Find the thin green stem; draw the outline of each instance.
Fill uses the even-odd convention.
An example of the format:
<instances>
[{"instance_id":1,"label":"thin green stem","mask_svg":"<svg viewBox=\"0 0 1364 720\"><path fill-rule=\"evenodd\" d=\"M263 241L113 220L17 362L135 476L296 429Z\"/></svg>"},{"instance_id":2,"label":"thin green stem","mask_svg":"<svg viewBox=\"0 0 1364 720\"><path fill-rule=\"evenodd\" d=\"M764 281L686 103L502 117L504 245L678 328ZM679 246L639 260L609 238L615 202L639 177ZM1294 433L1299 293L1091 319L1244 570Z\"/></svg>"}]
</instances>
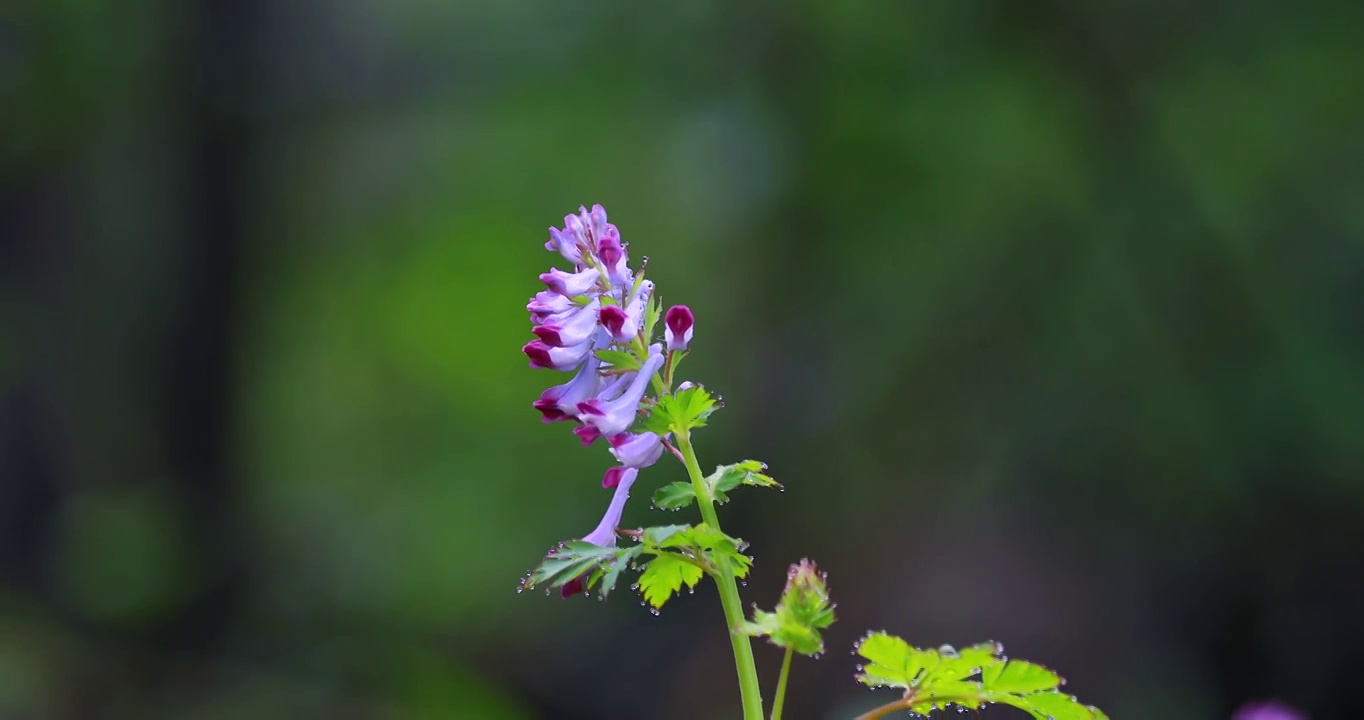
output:
<instances>
[{"instance_id":1,"label":"thin green stem","mask_svg":"<svg viewBox=\"0 0 1364 720\"><path fill-rule=\"evenodd\" d=\"M745 618L735 576L728 560L721 557L716 563L717 569L716 580L733 650L740 687L744 720L763 720L762 698L750 638L737 630ZM693 486L702 517L706 524L718 531L720 527L713 499L707 487L688 434L684 432L678 434L676 439Z\"/></svg>"},{"instance_id":2,"label":"thin green stem","mask_svg":"<svg viewBox=\"0 0 1364 720\"><path fill-rule=\"evenodd\" d=\"M790 667L793 654L793 650L788 647L786 649L773 703L773 709L771 715L771 720L781 720L788 680Z\"/></svg>"}]
</instances>

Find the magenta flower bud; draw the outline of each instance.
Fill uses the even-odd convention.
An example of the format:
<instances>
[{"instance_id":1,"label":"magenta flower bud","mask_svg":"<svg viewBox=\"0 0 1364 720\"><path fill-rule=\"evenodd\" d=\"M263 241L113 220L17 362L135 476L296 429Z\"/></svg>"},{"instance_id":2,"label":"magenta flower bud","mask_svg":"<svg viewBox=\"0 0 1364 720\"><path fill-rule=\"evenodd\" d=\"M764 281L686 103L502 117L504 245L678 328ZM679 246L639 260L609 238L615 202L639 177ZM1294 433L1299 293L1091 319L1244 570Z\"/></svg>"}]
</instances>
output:
<instances>
[{"instance_id":1,"label":"magenta flower bud","mask_svg":"<svg viewBox=\"0 0 1364 720\"><path fill-rule=\"evenodd\" d=\"M565 372L573 369L579 366L591 352L593 343L589 340L576 345L564 347L552 347L540 340L536 340L523 346L522 351L529 357L531 368L542 368Z\"/></svg>"},{"instance_id":2,"label":"magenta flower bud","mask_svg":"<svg viewBox=\"0 0 1364 720\"><path fill-rule=\"evenodd\" d=\"M540 274L540 279L551 290L566 296L574 296L586 294L593 289L600 274L596 268L590 268L574 273L570 273L552 268L549 272Z\"/></svg>"},{"instance_id":3,"label":"magenta flower bud","mask_svg":"<svg viewBox=\"0 0 1364 720\"><path fill-rule=\"evenodd\" d=\"M608 279L615 287L629 287L633 282L634 278L627 265L628 261L627 253L621 242L617 229L612 225L607 225L605 234L597 239L598 257L606 268Z\"/></svg>"},{"instance_id":4,"label":"magenta flower bud","mask_svg":"<svg viewBox=\"0 0 1364 720\"><path fill-rule=\"evenodd\" d=\"M638 471L634 469L626 469L618 478L612 498L604 515L596 528L581 539L584 541L600 547L615 547L617 538L616 530L619 526L624 507L629 498L629 490L637 478ZM560 595L565 598L570 597L585 590L585 579L589 572L562 586Z\"/></svg>"},{"instance_id":5,"label":"magenta flower bud","mask_svg":"<svg viewBox=\"0 0 1364 720\"><path fill-rule=\"evenodd\" d=\"M571 419L576 416L576 404L594 396L601 387L601 379L598 373L600 361L594 353L588 356L573 378L567 383L546 389L532 405L541 412L543 422Z\"/></svg>"},{"instance_id":6,"label":"magenta flower bud","mask_svg":"<svg viewBox=\"0 0 1364 720\"><path fill-rule=\"evenodd\" d=\"M669 351L685 351L693 337L694 325L694 317L692 312L686 305L674 305L668 309L665 315L665 340Z\"/></svg>"},{"instance_id":7,"label":"magenta flower bud","mask_svg":"<svg viewBox=\"0 0 1364 720\"><path fill-rule=\"evenodd\" d=\"M596 428L600 436L610 437L625 432L633 424L642 398L650 381L665 359L660 355L656 354L649 357L623 393L615 400L603 401L601 397L578 403L579 419L586 425Z\"/></svg>"},{"instance_id":8,"label":"magenta flower bud","mask_svg":"<svg viewBox=\"0 0 1364 720\"><path fill-rule=\"evenodd\" d=\"M657 462L661 456L664 449L661 436L647 432L638 434L624 433L608 437L608 442L611 446L610 452L623 467L642 468L649 467Z\"/></svg>"},{"instance_id":9,"label":"magenta flower bud","mask_svg":"<svg viewBox=\"0 0 1364 720\"><path fill-rule=\"evenodd\" d=\"M557 252L566 260L577 266L583 266L582 252L572 232L568 231L561 231L556 228L549 227L550 239L545 246L547 250Z\"/></svg>"},{"instance_id":10,"label":"magenta flower bud","mask_svg":"<svg viewBox=\"0 0 1364 720\"><path fill-rule=\"evenodd\" d=\"M588 305L548 318L546 323L533 328L533 333L549 346L558 347L576 346L591 339L597 327L598 313L601 306L598 300L594 299Z\"/></svg>"}]
</instances>

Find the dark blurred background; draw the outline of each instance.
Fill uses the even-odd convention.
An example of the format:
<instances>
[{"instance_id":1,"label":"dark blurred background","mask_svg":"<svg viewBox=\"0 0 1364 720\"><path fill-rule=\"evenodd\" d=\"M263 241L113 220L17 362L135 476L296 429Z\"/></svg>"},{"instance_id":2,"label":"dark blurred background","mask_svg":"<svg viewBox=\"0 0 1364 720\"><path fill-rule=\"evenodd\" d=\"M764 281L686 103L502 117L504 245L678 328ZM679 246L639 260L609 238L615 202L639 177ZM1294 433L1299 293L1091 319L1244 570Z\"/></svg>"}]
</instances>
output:
<instances>
[{"instance_id":1,"label":"dark blurred background","mask_svg":"<svg viewBox=\"0 0 1364 720\"><path fill-rule=\"evenodd\" d=\"M788 718L844 719L888 699L855 686L849 648L867 628L890 629L923 646L1000 639L1011 653L1061 669L1070 690L1121 720L1225 718L1246 700L1279 697L1322 719L1363 717L1364 609L1364 10L1358 2L878 2L482 3L429 0L10 0L0 10L0 718L737 718L737 694L718 603L709 587L651 616L626 593L606 604L514 594L515 583L552 542L591 530L607 501L597 482L610 457L539 421L529 402L560 377L525 367L526 302L554 257L543 250L547 227L582 204L603 203L668 300L693 306L699 331L685 375L721 392L729 405L697 439L704 466L753 457L768 461L787 493L739 492L722 516L759 558L744 601L773 604L788 562L810 555L827 570L840 610L825 659L796 663ZM646 495L684 472L666 462L644 473L626 521L657 524ZM759 644L760 667L770 689L781 654Z\"/></svg>"}]
</instances>

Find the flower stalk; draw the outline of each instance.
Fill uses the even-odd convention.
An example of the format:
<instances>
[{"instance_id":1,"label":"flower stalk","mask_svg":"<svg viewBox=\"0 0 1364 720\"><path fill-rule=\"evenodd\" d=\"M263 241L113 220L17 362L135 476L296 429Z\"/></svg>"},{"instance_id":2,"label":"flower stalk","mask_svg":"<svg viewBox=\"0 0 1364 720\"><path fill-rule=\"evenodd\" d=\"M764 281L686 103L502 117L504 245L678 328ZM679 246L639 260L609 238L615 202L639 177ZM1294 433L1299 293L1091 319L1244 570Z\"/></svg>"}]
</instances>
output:
<instances>
[{"instance_id":1,"label":"flower stalk","mask_svg":"<svg viewBox=\"0 0 1364 720\"><path fill-rule=\"evenodd\" d=\"M727 559L721 557L716 564L717 570L716 581L732 646L740 688L744 720L763 720L763 703L750 638L739 630L745 618L734 572ZM721 529L711 493L707 487L688 433L684 432L677 435L677 446L681 453L697 499L697 503L704 522L717 531Z\"/></svg>"}]
</instances>

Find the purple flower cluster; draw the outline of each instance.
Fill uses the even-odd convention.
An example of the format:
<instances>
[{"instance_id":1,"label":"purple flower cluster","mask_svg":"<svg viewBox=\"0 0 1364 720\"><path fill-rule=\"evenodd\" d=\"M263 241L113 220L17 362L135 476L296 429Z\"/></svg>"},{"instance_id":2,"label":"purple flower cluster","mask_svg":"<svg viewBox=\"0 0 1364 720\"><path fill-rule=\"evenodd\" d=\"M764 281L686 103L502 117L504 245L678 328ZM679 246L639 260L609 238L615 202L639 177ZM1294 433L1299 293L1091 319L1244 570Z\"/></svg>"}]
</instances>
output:
<instances>
[{"instance_id":1,"label":"purple flower cluster","mask_svg":"<svg viewBox=\"0 0 1364 720\"><path fill-rule=\"evenodd\" d=\"M605 472L602 487L615 489L611 505L597 528L582 539L600 546L614 545L620 516L638 471L655 463L661 456L668 438L649 432L629 433L645 399L646 392L659 371L672 365L672 353L685 351L693 335L694 316L686 306L670 307L664 318L664 343L651 343L647 334L651 309L656 307L653 283L629 269L627 248L601 205L564 218L564 229L550 228L546 249L559 254L571 269L552 268L539 276L546 289L536 294L527 305L536 339L522 347L532 367L575 373L568 382L548 388L533 404L545 422L570 421L577 423L574 432L585 446L603 437L619 465ZM628 352L638 364L637 370L609 365L597 353L603 349ZM580 580L563 587L565 597L583 589Z\"/></svg>"}]
</instances>

